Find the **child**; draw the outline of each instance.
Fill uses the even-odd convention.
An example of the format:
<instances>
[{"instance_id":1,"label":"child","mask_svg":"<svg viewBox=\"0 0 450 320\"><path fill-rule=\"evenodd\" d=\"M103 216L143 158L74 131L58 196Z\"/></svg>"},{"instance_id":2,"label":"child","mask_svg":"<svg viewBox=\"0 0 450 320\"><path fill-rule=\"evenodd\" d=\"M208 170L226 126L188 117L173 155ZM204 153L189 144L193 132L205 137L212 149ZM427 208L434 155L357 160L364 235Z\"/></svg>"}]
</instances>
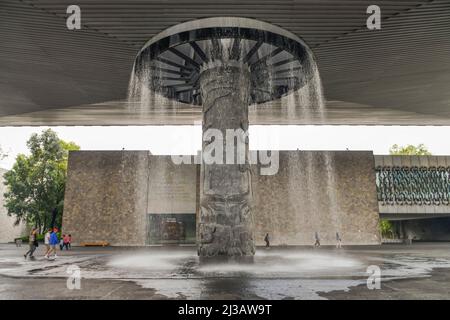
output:
<instances>
[{"instance_id":1,"label":"child","mask_svg":"<svg viewBox=\"0 0 450 320\"><path fill-rule=\"evenodd\" d=\"M69 235L64 235L63 238L63 249L64 247L67 251L69 248L70 239L69 241Z\"/></svg>"},{"instance_id":2,"label":"child","mask_svg":"<svg viewBox=\"0 0 450 320\"><path fill-rule=\"evenodd\" d=\"M61 252L63 250L64 246L64 238L67 236L63 235L60 240L59 243Z\"/></svg>"}]
</instances>

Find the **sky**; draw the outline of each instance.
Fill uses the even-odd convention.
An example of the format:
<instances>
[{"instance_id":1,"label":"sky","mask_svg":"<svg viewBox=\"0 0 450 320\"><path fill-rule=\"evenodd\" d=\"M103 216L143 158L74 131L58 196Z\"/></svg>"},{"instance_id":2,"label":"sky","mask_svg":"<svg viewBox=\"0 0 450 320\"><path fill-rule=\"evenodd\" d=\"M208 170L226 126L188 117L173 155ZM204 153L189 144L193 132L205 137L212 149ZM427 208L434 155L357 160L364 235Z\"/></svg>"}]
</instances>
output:
<instances>
[{"instance_id":1,"label":"sky","mask_svg":"<svg viewBox=\"0 0 450 320\"><path fill-rule=\"evenodd\" d=\"M423 143L433 155L450 155L450 126L311 126L251 126L249 131L250 139L250 149L259 150L371 150L376 154L388 154L390 147L394 144L402 145ZM63 140L76 142L84 150L150 150L154 155L189 154L195 154L201 147L201 126L136 126L108 127L94 126L86 127L80 126L64 127L51 127ZM16 156L20 153L28 154L26 143L32 133L38 133L49 127L0 127L0 147L8 153L8 157L0 161L0 168L11 169Z\"/></svg>"}]
</instances>

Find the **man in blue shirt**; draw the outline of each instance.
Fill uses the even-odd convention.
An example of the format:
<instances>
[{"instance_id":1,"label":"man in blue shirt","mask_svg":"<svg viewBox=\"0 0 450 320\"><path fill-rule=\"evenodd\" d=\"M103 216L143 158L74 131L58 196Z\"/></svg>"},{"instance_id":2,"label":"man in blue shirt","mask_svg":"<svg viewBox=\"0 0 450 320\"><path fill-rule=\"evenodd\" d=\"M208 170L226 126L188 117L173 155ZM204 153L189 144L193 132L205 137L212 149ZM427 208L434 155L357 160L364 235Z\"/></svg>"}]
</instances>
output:
<instances>
[{"instance_id":1,"label":"man in blue shirt","mask_svg":"<svg viewBox=\"0 0 450 320\"><path fill-rule=\"evenodd\" d=\"M46 256L47 260L52 252L54 255L54 259L58 258L57 257L56 250L56 246L57 246L59 242L57 233L58 231L59 230L55 227L52 231L50 235L49 243L50 245L50 249Z\"/></svg>"}]
</instances>

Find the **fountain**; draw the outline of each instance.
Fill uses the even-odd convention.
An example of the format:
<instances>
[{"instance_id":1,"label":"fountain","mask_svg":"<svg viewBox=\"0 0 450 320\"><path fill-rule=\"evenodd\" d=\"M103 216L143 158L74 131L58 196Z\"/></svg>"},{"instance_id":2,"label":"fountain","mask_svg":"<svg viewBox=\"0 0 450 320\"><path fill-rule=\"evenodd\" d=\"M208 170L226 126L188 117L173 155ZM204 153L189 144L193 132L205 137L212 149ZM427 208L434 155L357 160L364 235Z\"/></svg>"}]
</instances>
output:
<instances>
[{"instance_id":1,"label":"fountain","mask_svg":"<svg viewBox=\"0 0 450 320\"><path fill-rule=\"evenodd\" d=\"M294 103L298 100L309 108L312 103L323 105L320 82L316 65L311 51L303 41L292 33L273 25L250 19L226 17L202 19L181 24L170 28L151 39L141 50L136 57L129 88L130 106L143 112L149 108L169 108L175 104L185 104L201 106L203 110L203 154L201 172L200 210L197 241L199 256L252 256L255 252L252 222L251 177L248 142L249 106L258 106L275 100L286 99ZM217 160L217 154L208 153L212 146L221 145L224 154L219 157L222 161L211 162L205 155L210 154ZM233 130L233 147L228 149L224 137L228 135L229 130ZM288 112L297 106L291 103ZM238 142L234 145L234 136ZM239 140L244 145L239 147Z\"/></svg>"}]
</instances>

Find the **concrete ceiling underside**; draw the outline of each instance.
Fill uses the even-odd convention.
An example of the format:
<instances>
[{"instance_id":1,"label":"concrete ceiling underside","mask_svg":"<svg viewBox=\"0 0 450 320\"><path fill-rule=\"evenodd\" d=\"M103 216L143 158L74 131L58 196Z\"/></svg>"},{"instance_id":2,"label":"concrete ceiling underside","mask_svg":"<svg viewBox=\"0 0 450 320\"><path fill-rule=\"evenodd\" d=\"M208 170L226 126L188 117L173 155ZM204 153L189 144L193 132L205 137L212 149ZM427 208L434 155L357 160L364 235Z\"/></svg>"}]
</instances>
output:
<instances>
[{"instance_id":1,"label":"concrete ceiling underside","mask_svg":"<svg viewBox=\"0 0 450 320\"><path fill-rule=\"evenodd\" d=\"M250 121L254 124L351 124L450 125L450 0L419 0L413 1L373 0L242 0L238 1L176 0L0 0L0 126L15 125L101 125L192 124L201 120L200 110L184 105L161 108L139 113L131 112L124 101L135 55L148 39L171 26L194 19L219 16L233 16L253 18L277 25L292 32L305 40L316 56L328 105L323 115L298 110L285 110L276 102L250 112ZM67 31L65 20L67 5L78 4L81 8L82 30ZM371 31L366 28L366 7L372 4L380 5L382 15L382 29Z\"/></svg>"}]
</instances>

